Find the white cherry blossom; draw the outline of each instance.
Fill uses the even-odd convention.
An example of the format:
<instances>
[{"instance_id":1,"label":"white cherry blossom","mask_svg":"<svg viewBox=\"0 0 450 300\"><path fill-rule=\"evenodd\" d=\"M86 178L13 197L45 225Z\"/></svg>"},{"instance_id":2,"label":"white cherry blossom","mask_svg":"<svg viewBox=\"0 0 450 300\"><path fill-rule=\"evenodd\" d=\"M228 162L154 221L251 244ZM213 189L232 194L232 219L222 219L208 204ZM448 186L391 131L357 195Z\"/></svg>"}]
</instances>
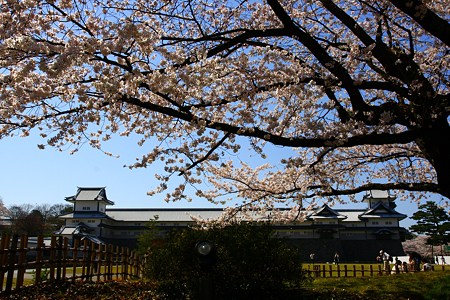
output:
<instances>
[{"instance_id":1,"label":"white cherry blossom","mask_svg":"<svg viewBox=\"0 0 450 300\"><path fill-rule=\"evenodd\" d=\"M76 152L85 142L108 155L118 155L102 149L103 143L117 136L140 135L138 146L145 146L150 139L157 146L131 164L129 168L144 168L161 161L165 164L164 173L155 176L162 184L149 194L165 192L167 201L189 198L195 189L195 195L222 204L237 197L245 200L241 206L230 208L229 215L250 216L255 208L265 212L276 207L290 207L290 212L274 212L273 216L284 220L301 219L300 208L314 207L317 199L326 196L332 202L371 189L394 189L400 195L417 199L432 192L450 198L450 173L449 84L450 48L449 1L394 0L242 1L51 0L34 0L20 1L0 0L0 137L25 136L37 129L44 141L37 146L43 150L47 145ZM170 178L183 178L173 190L167 190ZM259 159L246 158L248 151Z\"/></svg>"}]
</instances>

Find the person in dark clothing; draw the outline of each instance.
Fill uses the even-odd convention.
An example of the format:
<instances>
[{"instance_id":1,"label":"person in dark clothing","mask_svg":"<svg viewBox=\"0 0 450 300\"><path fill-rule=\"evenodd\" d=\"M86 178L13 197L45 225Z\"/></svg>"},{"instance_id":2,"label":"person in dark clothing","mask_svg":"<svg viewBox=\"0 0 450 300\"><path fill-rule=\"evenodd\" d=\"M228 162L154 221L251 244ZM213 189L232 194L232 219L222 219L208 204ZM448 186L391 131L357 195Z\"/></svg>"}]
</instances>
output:
<instances>
[{"instance_id":1,"label":"person in dark clothing","mask_svg":"<svg viewBox=\"0 0 450 300\"><path fill-rule=\"evenodd\" d=\"M336 252L333 259L334 264L338 265L339 264L339 260L340 258L338 253Z\"/></svg>"}]
</instances>

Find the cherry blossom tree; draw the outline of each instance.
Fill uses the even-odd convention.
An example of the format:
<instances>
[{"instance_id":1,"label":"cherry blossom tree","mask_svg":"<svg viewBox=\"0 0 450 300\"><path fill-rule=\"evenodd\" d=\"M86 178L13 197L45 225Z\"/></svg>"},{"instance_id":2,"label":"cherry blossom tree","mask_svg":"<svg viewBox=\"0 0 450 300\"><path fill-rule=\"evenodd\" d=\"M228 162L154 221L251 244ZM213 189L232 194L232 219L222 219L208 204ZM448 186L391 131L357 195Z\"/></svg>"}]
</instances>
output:
<instances>
[{"instance_id":1,"label":"cherry blossom tree","mask_svg":"<svg viewBox=\"0 0 450 300\"><path fill-rule=\"evenodd\" d=\"M146 167L163 159L166 171L156 177L162 183L151 193L166 191L170 177L182 178L181 183L167 193L167 200L189 198L188 190L195 189L197 197L204 197L213 202L236 197L244 199L243 208L270 208L284 202L293 208L291 216L297 216L297 209L314 203L314 198L327 196L332 200L372 189L396 189L398 194L410 197L430 193L450 197L449 60L450 43L449 0L399 0L237 1L57 0L0 0L0 138L40 133L44 141L38 147L52 146L63 149L71 145L72 152L85 143L106 152L102 147L106 141L117 136L139 136L138 146L151 145L151 151L129 164L131 168ZM250 150L260 156L261 164L240 158Z\"/></svg>"},{"instance_id":2,"label":"cherry blossom tree","mask_svg":"<svg viewBox=\"0 0 450 300\"><path fill-rule=\"evenodd\" d=\"M3 200L1 196L0 199L0 217L5 216L7 215L9 211L8 210L5 206Z\"/></svg>"}]
</instances>

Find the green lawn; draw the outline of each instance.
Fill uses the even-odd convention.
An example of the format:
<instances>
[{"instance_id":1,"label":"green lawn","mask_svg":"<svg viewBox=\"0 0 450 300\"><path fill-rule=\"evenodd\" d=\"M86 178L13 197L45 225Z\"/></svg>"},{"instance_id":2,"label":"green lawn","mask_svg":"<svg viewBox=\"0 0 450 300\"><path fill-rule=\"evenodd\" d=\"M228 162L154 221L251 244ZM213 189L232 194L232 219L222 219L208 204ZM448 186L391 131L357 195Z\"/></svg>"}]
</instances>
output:
<instances>
[{"instance_id":1,"label":"green lawn","mask_svg":"<svg viewBox=\"0 0 450 300\"><path fill-rule=\"evenodd\" d=\"M339 295L352 295L351 299L393 299L397 300L404 299L423 299L450 300L450 271L436 271L434 272L424 272L400 274L385 276L346 278L315 278L307 288L307 290L329 295L336 294L335 299L345 299L345 297L339 297Z\"/></svg>"},{"instance_id":2,"label":"green lawn","mask_svg":"<svg viewBox=\"0 0 450 300\"><path fill-rule=\"evenodd\" d=\"M367 277L313 278L300 290L288 290L286 294L282 299L303 300L379 300L450 300L450 271L434 271ZM0 295L0 299L15 299L19 300L32 299L48 300L63 299L90 299L94 300L109 299L123 300L142 299L161 299L155 289L156 284L141 280L134 281L92 282L84 283L80 282L72 283L68 282L55 284L51 282L41 284L37 286L28 286L15 291L10 296Z\"/></svg>"},{"instance_id":3,"label":"green lawn","mask_svg":"<svg viewBox=\"0 0 450 300\"><path fill-rule=\"evenodd\" d=\"M314 265L310 264L304 264L303 269L307 270L312 271L316 269L320 270L320 277L323 277L323 271L325 268L325 277L345 277L345 266L347 269L347 277L356 277L361 277L364 273L364 277L372 276L378 276L380 270L382 270L382 266L379 264L372 264L350 263L336 265L332 264L315 263ZM442 265L434 265L436 272L442 272ZM450 265L445 265L444 268L445 271L450 271ZM391 263L391 270L393 266Z\"/></svg>"}]
</instances>

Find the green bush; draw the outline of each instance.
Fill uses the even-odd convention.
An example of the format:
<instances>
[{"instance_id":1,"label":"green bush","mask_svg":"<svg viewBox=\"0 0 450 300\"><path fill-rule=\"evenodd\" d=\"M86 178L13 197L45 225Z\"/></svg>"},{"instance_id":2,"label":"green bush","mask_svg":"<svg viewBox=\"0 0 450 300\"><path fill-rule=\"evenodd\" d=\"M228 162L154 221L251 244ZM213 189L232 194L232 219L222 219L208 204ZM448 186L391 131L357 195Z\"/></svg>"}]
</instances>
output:
<instances>
[{"instance_id":1,"label":"green bush","mask_svg":"<svg viewBox=\"0 0 450 300\"><path fill-rule=\"evenodd\" d=\"M243 299L260 298L269 299L274 298L279 299L281 292L297 288L307 279L306 273L302 270L297 249L289 245L283 240L274 237L270 225L261 225L241 224L220 228L213 228L208 230L188 229L170 233L166 238L164 243L149 248L147 252L147 260L145 274L147 278L159 283L160 293L169 299L197 298L196 294L198 290L200 278L207 276L214 282L215 299ZM213 242L216 247L216 262L210 271L201 270L194 249L196 242L206 240Z\"/></svg>"}]
</instances>

